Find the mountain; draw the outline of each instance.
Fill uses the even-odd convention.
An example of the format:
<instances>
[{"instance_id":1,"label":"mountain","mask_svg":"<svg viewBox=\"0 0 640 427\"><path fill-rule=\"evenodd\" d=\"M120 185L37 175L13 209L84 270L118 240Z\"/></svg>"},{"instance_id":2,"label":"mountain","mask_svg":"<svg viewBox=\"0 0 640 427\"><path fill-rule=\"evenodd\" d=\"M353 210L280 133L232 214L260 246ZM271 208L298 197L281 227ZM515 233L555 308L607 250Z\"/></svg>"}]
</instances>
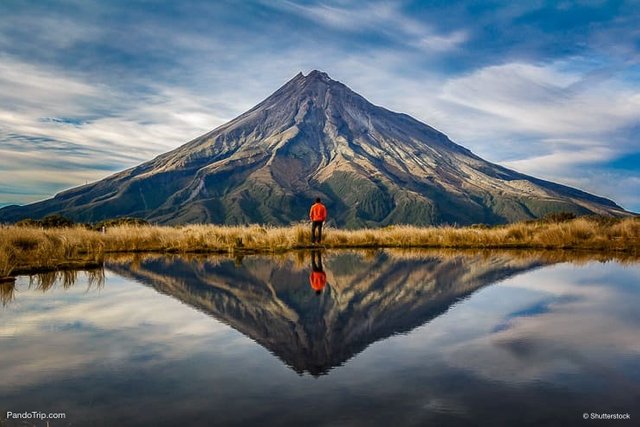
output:
<instances>
[{"instance_id":1,"label":"mountain","mask_svg":"<svg viewBox=\"0 0 640 427\"><path fill-rule=\"evenodd\" d=\"M324 270L327 276L327 286L318 296L309 285L310 266L290 259L277 261L264 257L248 257L240 264L228 259L198 259L194 258L151 256L131 262L130 258L109 261L106 268L120 275L135 280L201 311L232 327L266 348L298 373L306 372L316 376L324 374L355 356L371 344L397 334L405 333L443 314L453 305L482 287L550 263L540 259L518 259L495 253L451 256L439 255L399 257L383 252L367 257L352 252L329 255L324 261ZM305 254L305 261L309 262L309 255Z\"/></svg>"},{"instance_id":2,"label":"mountain","mask_svg":"<svg viewBox=\"0 0 640 427\"><path fill-rule=\"evenodd\" d=\"M90 222L123 216L138 217L163 224L200 223L238 224L251 223L286 224L306 219L309 205L316 196L326 200L332 223L342 227L381 226L400 223L421 225L452 223L465 224L480 223L497 224L540 217L548 213L563 211L579 214L627 215L625 211L613 202L576 189L531 177L486 161L451 141L446 135L404 114L396 113L374 105L341 83L331 79L323 72L313 71L306 76L300 73L266 99L247 112L210 132L152 160L99 181L62 192L51 199L24 206L10 206L0 210L0 221L13 221L28 217L36 219L55 212L79 221Z\"/></svg>"}]
</instances>

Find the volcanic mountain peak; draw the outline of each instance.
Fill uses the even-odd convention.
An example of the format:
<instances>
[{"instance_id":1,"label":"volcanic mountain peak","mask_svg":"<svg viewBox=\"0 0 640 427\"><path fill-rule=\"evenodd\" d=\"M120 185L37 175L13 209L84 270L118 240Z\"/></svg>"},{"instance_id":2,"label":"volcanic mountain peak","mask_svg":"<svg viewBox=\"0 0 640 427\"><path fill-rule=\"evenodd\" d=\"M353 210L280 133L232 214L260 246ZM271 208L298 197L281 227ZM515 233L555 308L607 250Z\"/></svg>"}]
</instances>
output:
<instances>
[{"instance_id":1,"label":"volcanic mountain peak","mask_svg":"<svg viewBox=\"0 0 640 427\"><path fill-rule=\"evenodd\" d=\"M60 193L52 199L22 207L10 207L0 210L0 222L28 217L37 218L55 212L77 220L92 221L121 216L134 216L167 224L198 222L232 224L255 223L286 224L306 219L310 200L322 196L329 208L331 220L335 225L355 227L408 223L420 225L450 223L498 223L535 218L557 210L585 214L627 215L624 210L611 201L571 188L533 178L485 161L452 141L444 134L406 115L375 106L340 82L333 80L324 72L313 70L307 75L300 73L255 107L216 129L150 161L97 182Z\"/></svg>"},{"instance_id":2,"label":"volcanic mountain peak","mask_svg":"<svg viewBox=\"0 0 640 427\"><path fill-rule=\"evenodd\" d=\"M327 73L316 69L313 69L306 77L306 79L318 79L322 80L326 82L334 82L328 75ZM302 74L302 72L299 73Z\"/></svg>"},{"instance_id":3,"label":"volcanic mountain peak","mask_svg":"<svg viewBox=\"0 0 640 427\"><path fill-rule=\"evenodd\" d=\"M317 70L311 70L306 76L300 71L290 82L296 81L300 81L307 86L313 84L320 84L341 86L347 88L343 84L335 80L331 79L329 75L325 72Z\"/></svg>"}]
</instances>

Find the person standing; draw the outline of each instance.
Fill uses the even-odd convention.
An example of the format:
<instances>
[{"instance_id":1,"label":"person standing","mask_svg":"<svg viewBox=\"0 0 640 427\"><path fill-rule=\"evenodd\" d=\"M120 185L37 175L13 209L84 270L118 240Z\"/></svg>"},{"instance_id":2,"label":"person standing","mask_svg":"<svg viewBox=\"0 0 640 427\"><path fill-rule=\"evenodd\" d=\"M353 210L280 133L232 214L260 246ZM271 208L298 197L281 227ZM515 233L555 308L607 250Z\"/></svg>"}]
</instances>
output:
<instances>
[{"instance_id":1,"label":"person standing","mask_svg":"<svg viewBox=\"0 0 640 427\"><path fill-rule=\"evenodd\" d=\"M322 230L323 224L326 219L327 215L327 210L324 204L323 205L320 198L316 198L315 203L311 207L309 216L312 224L311 235L311 244L320 244L322 239Z\"/></svg>"},{"instance_id":2,"label":"person standing","mask_svg":"<svg viewBox=\"0 0 640 427\"><path fill-rule=\"evenodd\" d=\"M326 285L326 274L324 271L322 263L322 253L318 250L312 250L311 255L311 259L312 263L310 276L309 279L311 287L317 295L321 294Z\"/></svg>"}]
</instances>

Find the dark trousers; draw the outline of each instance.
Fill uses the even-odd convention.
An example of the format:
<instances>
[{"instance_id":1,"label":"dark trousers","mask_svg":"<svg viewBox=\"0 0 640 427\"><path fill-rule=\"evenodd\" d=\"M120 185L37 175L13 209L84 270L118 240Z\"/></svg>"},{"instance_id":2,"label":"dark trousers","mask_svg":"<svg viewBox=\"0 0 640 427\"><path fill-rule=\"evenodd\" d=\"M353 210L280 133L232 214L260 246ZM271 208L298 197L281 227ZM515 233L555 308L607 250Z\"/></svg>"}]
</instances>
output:
<instances>
[{"instance_id":1,"label":"dark trousers","mask_svg":"<svg viewBox=\"0 0 640 427\"><path fill-rule=\"evenodd\" d=\"M312 243L321 243L322 235L322 233L323 221L312 221L311 238ZM317 239L316 236L316 230L317 232Z\"/></svg>"},{"instance_id":2,"label":"dark trousers","mask_svg":"<svg viewBox=\"0 0 640 427\"><path fill-rule=\"evenodd\" d=\"M311 252L312 266L312 271L315 272L323 272L322 257L320 250L312 250Z\"/></svg>"}]
</instances>

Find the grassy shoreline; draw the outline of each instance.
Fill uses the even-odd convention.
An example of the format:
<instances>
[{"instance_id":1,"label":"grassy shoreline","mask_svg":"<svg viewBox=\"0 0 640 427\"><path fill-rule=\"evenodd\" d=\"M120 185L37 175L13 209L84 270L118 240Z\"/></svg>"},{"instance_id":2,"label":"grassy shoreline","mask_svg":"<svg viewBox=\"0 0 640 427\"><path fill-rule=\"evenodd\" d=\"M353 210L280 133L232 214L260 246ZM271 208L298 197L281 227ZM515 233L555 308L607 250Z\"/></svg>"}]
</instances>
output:
<instances>
[{"instance_id":1,"label":"grassy shoreline","mask_svg":"<svg viewBox=\"0 0 640 427\"><path fill-rule=\"evenodd\" d=\"M109 228L103 233L81 227L44 229L40 228L11 226L0 228L0 278L32 272L100 265L107 254L144 252L240 254L273 253L309 248L310 230L308 226L300 224L288 227L190 225L178 227L138 226L126 225ZM494 227L430 227L394 226L378 229L348 230L326 229L323 247L353 249L402 248L489 249L581 250L601 252L615 252L640 255L640 218L611 219L583 217L563 222L527 222Z\"/></svg>"}]
</instances>

